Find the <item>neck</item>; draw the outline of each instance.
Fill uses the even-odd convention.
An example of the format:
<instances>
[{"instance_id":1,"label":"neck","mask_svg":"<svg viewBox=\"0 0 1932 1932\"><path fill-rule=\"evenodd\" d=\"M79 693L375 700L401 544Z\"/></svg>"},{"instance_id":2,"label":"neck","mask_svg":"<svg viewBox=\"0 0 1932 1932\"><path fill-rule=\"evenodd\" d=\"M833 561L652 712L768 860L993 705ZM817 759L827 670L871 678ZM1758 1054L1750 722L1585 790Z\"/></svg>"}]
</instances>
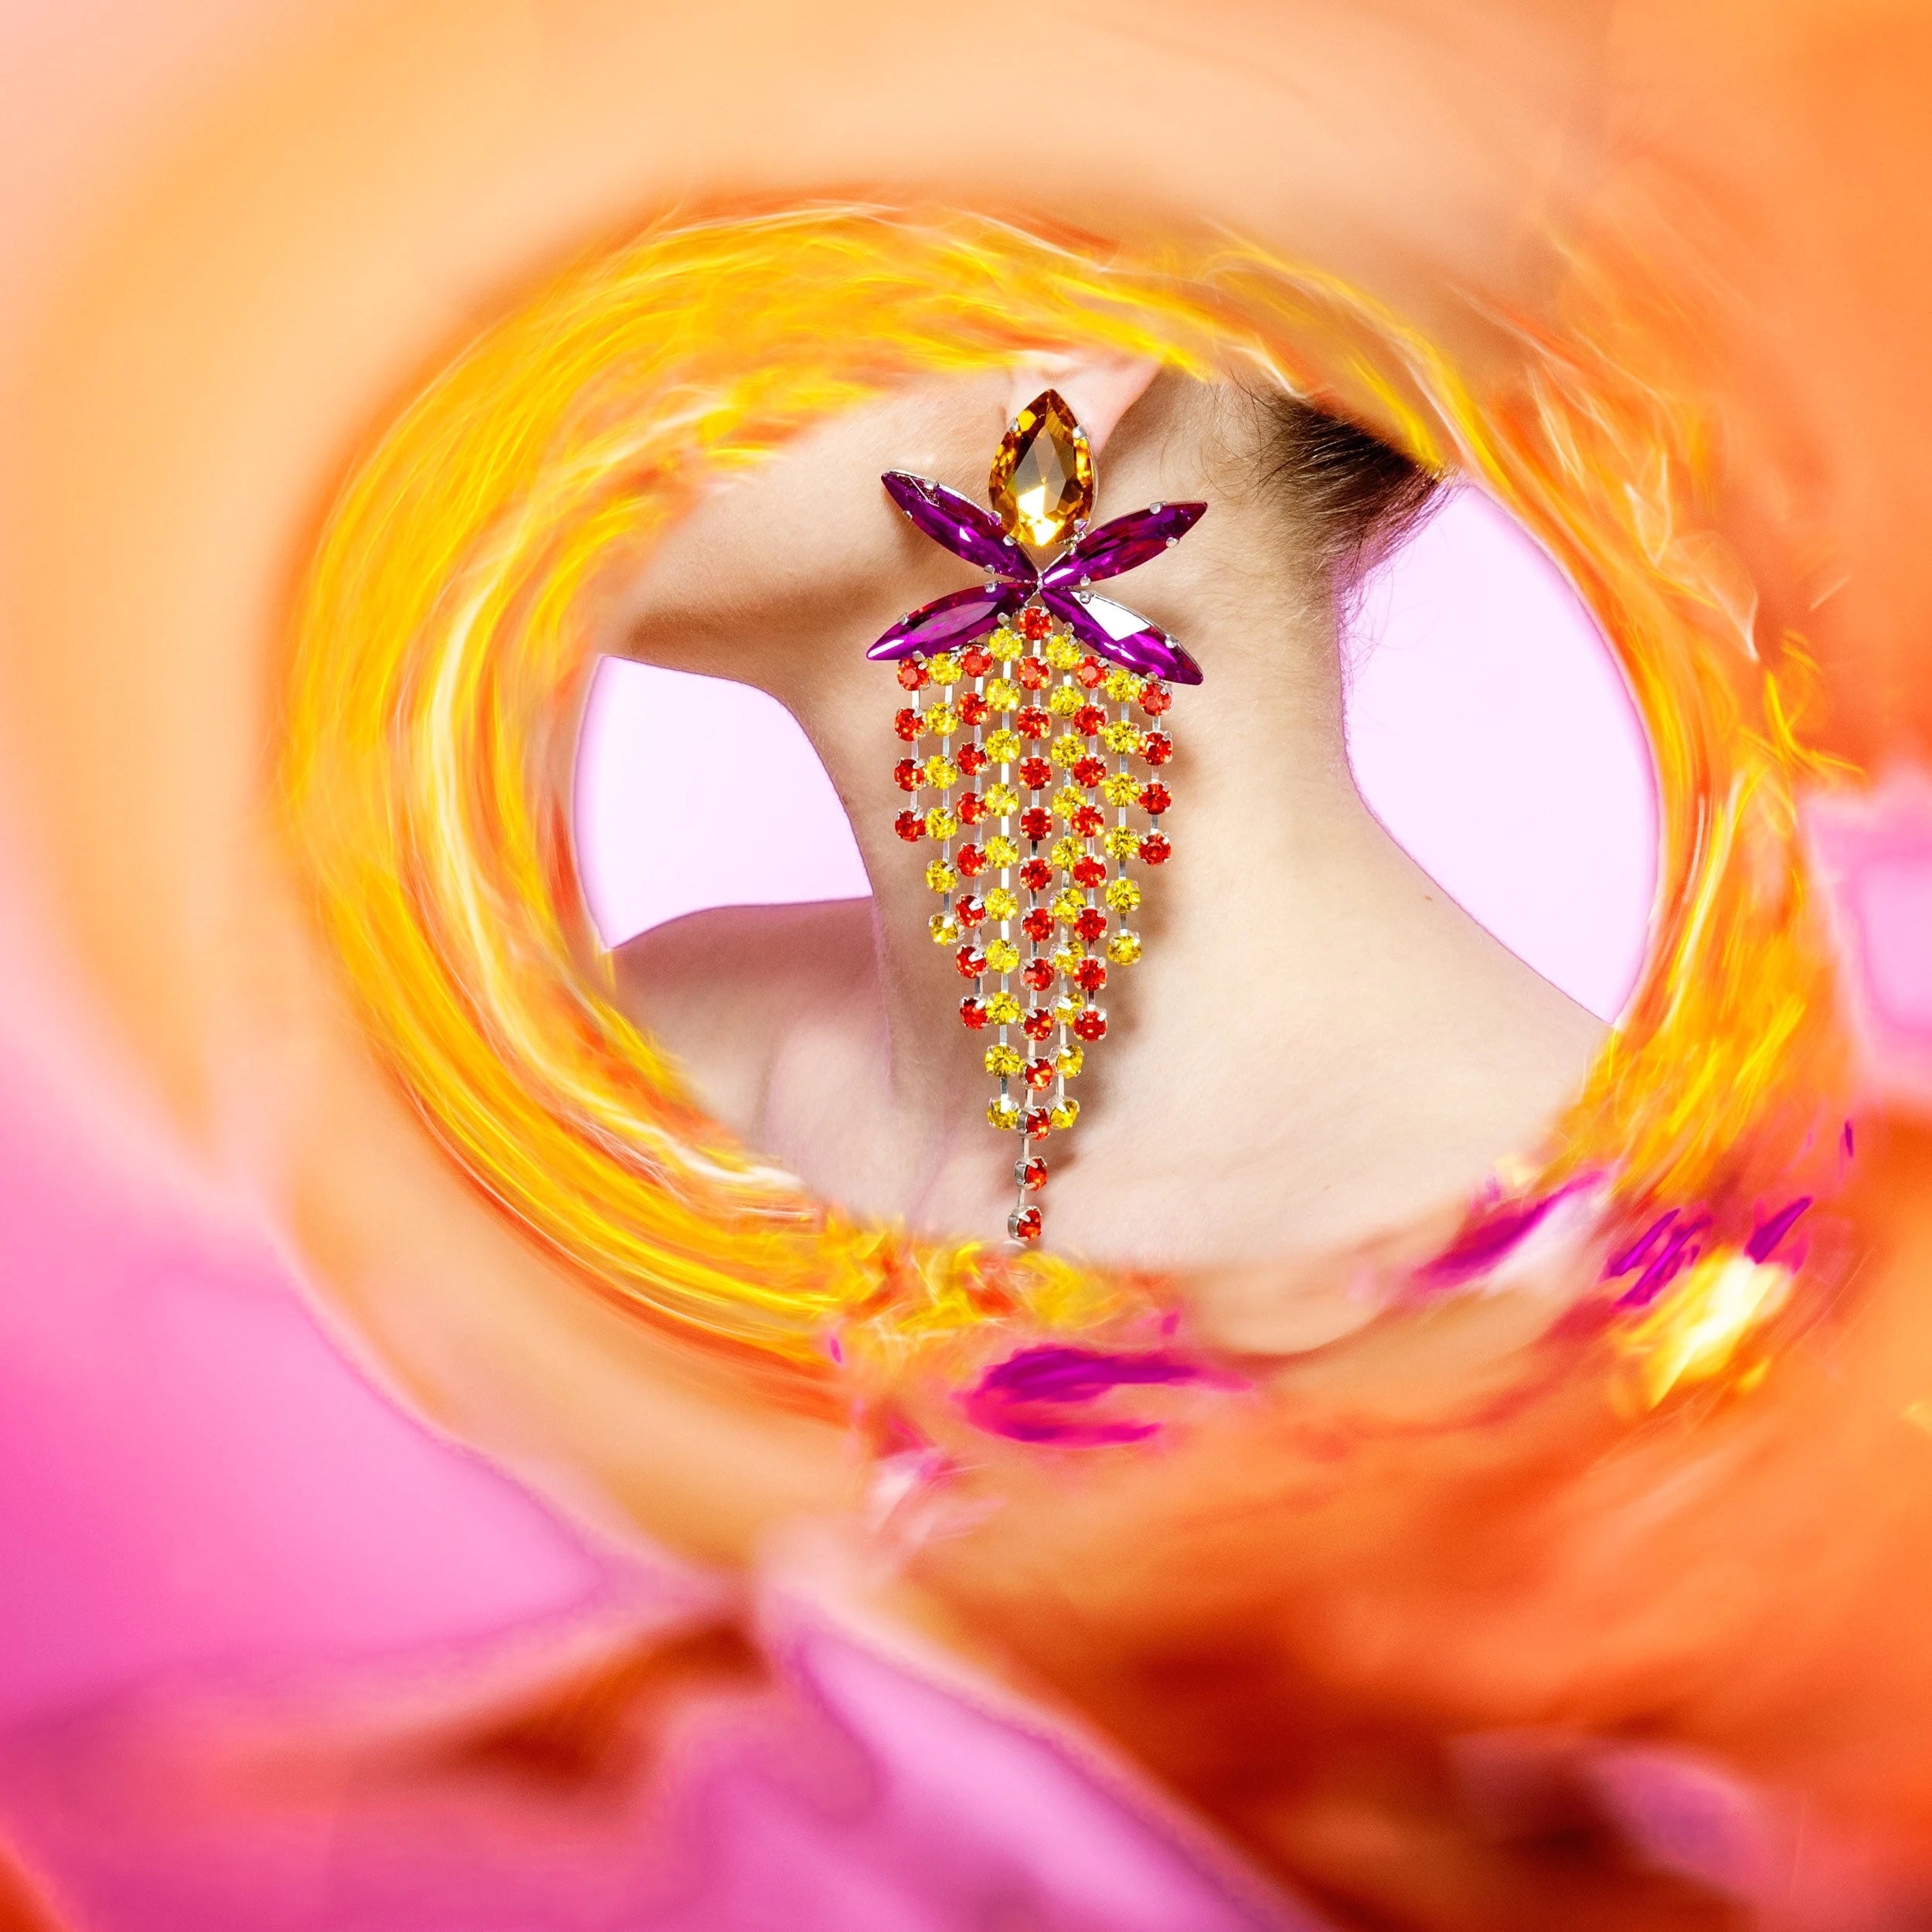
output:
<instances>
[{"instance_id":1,"label":"neck","mask_svg":"<svg viewBox=\"0 0 1932 1932\"><path fill-rule=\"evenodd\" d=\"M1165 724L1179 749L1164 772L1176 801L1162 822L1175 853L1158 871L1134 867L1146 896L1132 921L1146 944L1141 964L1114 973L1104 998L1111 1025L1078 1083L1082 1120L1043 1148L1056 1176L1081 1154L1103 1146L1145 1176L1159 1168L1164 1121L1173 1119L1180 1087L1199 1094L1205 1076L1255 1040L1278 1041L1322 1002L1308 998L1338 917L1403 861L1362 803L1346 766L1334 641L1285 597L1236 606L1233 598L1196 597L1185 636L1209 672L1202 686L1178 689ZM785 694L814 743L849 812L873 889L893 1137L898 1149L917 1149L913 1196L956 1192L960 1183L1004 1194L1019 1137L991 1134L982 1117L995 1087L982 1063L988 1036L960 1024L959 1002L972 988L956 972L951 946L933 943L927 921L944 902L923 876L935 849L900 839L893 821L908 804L890 770L905 749L891 731L890 716L906 699L887 668L855 658Z\"/></svg>"}]
</instances>

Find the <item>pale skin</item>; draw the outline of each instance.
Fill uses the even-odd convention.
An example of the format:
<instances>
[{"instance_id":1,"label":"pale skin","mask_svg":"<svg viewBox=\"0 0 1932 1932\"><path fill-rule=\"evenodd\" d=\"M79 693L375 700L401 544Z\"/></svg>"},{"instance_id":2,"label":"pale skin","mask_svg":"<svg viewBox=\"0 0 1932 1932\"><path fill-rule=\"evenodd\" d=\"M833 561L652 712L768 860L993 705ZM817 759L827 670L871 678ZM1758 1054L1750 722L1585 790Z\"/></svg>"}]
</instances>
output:
<instances>
[{"instance_id":1,"label":"pale skin","mask_svg":"<svg viewBox=\"0 0 1932 1932\"><path fill-rule=\"evenodd\" d=\"M1012 1198L1015 1140L986 1126L983 1041L957 1022L962 982L925 928L935 903L921 876L929 852L896 837L892 716L905 693L864 647L903 611L972 577L894 512L876 481L886 468L912 468L980 498L988 461L1011 413L1052 380L1088 427L1099 454L1098 519L1162 500L1204 499L1212 508L1184 543L1119 583L1121 596L1184 641L1206 675L1174 708L1174 861L1148 880L1143 961L1109 988L1110 1037L1089 1056L1078 1128L1048 1142L1047 1245L1099 1262L1172 1268L1258 1263L1375 1237L1468 1193L1502 1157L1538 1143L1582 1080L1604 1033L1601 1024L1494 940L1407 857L1364 804L1346 762L1334 600L1313 583L1282 498L1257 478L1260 410L1245 394L1102 357L1043 359L895 393L823 427L713 496L668 536L624 600L614 646L648 661L760 684L797 716L848 809L874 892L871 900L704 912L645 934L621 949L619 982L634 1012L675 1054L709 1109L826 1199L939 1236L1000 1236Z\"/></svg>"}]
</instances>

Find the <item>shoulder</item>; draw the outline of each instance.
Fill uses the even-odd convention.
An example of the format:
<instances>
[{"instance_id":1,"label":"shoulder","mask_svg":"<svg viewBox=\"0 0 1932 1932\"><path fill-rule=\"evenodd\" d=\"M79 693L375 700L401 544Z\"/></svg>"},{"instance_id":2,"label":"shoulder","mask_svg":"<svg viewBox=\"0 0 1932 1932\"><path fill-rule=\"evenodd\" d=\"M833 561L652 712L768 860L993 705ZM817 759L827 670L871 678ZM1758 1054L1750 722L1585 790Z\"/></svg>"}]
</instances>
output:
<instances>
[{"instance_id":1,"label":"shoulder","mask_svg":"<svg viewBox=\"0 0 1932 1932\"><path fill-rule=\"evenodd\" d=\"M787 1037L799 1023L876 1005L876 968L871 900L858 899L795 905L719 907L691 914L648 931L618 947L614 957L619 998L630 1015L679 1062L699 1098L716 1116L740 1133L756 1136L772 1066Z\"/></svg>"}]
</instances>

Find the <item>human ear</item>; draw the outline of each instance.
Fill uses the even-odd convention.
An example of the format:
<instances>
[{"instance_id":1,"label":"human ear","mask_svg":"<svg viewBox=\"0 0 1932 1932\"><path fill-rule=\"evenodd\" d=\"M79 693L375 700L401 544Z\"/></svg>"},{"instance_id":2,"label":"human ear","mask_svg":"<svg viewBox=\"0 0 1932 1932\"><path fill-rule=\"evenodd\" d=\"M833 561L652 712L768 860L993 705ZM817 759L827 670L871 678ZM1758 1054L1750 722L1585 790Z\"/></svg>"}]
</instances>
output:
<instances>
[{"instance_id":1,"label":"human ear","mask_svg":"<svg viewBox=\"0 0 1932 1932\"><path fill-rule=\"evenodd\" d=\"M1009 422L1046 389L1057 390L1087 434L1090 448L1098 454L1121 419L1146 391L1162 365L1153 358L1063 353L1029 355L1014 364L1006 400Z\"/></svg>"}]
</instances>

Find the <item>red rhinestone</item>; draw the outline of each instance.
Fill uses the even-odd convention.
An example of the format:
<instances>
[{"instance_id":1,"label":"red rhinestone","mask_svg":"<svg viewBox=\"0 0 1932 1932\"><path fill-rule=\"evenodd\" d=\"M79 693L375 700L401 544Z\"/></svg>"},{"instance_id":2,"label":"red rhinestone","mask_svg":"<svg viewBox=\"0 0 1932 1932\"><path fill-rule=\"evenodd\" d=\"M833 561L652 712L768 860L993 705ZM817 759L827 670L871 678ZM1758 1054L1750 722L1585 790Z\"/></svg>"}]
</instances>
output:
<instances>
[{"instance_id":1,"label":"red rhinestone","mask_svg":"<svg viewBox=\"0 0 1932 1932\"><path fill-rule=\"evenodd\" d=\"M989 1015L985 1005L978 998L969 996L961 1001L959 1011L962 1023L971 1030L982 1030L988 1023Z\"/></svg>"},{"instance_id":2,"label":"red rhinestone","mask_svg":"<svg viewBox=\"0 0 1932 1932\"><path fill-rule=\"evenodd\" d=\"M981 693L969 692L961 695L955 701L955 709L960 718L969 726L981 724L989 713L991 707L988 699Z\"/></svg>"},{"instance_id":3,"label":"red rhinestone","mask_svg":"<svg viewBox=\"0 0 1932 1932\"><path fill-rule=\"evenodd\" d=\"M1087 704L1080 707L1073 715L1073 722L1074 729L1084 736L1090 738L1097 736L1107 722L1107 714L1099 706Z\"/></svg>"},{"instance_id":4,"label":"red rhinestone","mask_svg":"<svg viewBox=\"0 0 1932 1932\"><path fill-rule=\"evenodd\" d=\"M917 792L923 782L922 768L917 761L910 757L900 760L894 766L893 774L895 782L900 789L909 793Z\"/></svg>"},{"instance_id":5,"label":"red rhinestone","mask_svg":"<svg viewBox=\"0 0 1932 1932\"><path fill-rule=\"evenodd\" d=\"M1030 1191L1036 1191L1045 1185L1048 1172L1046 1162L1039 1155L1031 1155L1015 1162L1015 1177L1017 1185Z\"/></svg>"},{"instance_id":6,"label":"red rhinestone","mask_svg":"<svg viewBox=\"0 0 1932 1932\"><path fill-rule=\"evenodd\" d=\"M1030 1039L1043 1040L1050 1036L1055 1029L1056 1021L1050 1009L1033 1006L1027 1010L1022 1021L1022 1029Z\"/></svg>"},{"instance_id":7,"label":"red rhinestone","mask_svg":"<svg viewBox=\"0 0 1932 1932\"><path fill-rule=\"evenodd\" d=\"M1029 959L1022 969L1022 977L1026 985L1032 991L1043 992L1051 987L1056 971L1050 959L1039 957Z\"/></svg>"},{"instance_id":8,"label":"red rhinestone","mask_svg":"<svg viewBox=\"0 0 1932 1932\"><path fill-rule=\"evenodd\" d=\"M1105 985L1107 976L1107 968L1103 961L1090 956L1081 959L1077 964L1074 978L1083 991L1090 993L1098 992Z\"/></svg>"},{"instance_id":9,"label":"red rhinestone","mask_svg":"<svg viewBox=\"0 0 1932 1932\"><path fill-rule=\"evenodd\" d=\"M1071 875L1075 883L1084 889L1092 889L1100 885L1107 877L1107 866L1104 861L1091 855L1086 855L1077 859L1071 869Z\"/></svg>"},{"instance_id":10,"label":"red rhinestone","mask_svg":"<svg viewBox=\"0 0 1932 1932\"><path fill-rule=\"evenodd\" d=\"M1107 776L1107 767L1104 760L1090 754L1077 760L1070 768L1070 774L1076 783L1090 788L1098 786Z\"/></svg>"},{"instance_id":11,"label":"red rhinestone","mask_svg":"<svg viewBox=\"0 0 1932 1932\"><path fill-rule=\"evenodd\" d=\"M953 903L952 911L962 927L969 928L980 925L986 918L986 909L983 900L974 894L961 894Z\"/></svg>"},{"instance_id":12,"label":"red rhinestone","mask_svg":"<svg viewBox=\"0 0 1932 1932\"><path fill-rule=\"evenodd\" d=\"M918 712L910 708L902 708L894 716L894 730L900 738L909 742L914 741L922 734L923 725Z\"/></svg>"},{"instance_id":13,"label":"red rhinestone","mask_svg":"<svg viewBox=\"0 0 1932 1932\"><path fill-rule=\"evenodd\" d=\"M987 808L984 800L978 792L968 792L963 794L957 801L956 808L958 817L966 824L977 824L986 817Z\"/></svg>"},{"instance_id":14,"label":"red rhinestone","mask_svg":"<svg viewBox=\"0 0 1932 1932\"><path fill-rule=\"evenodd\" d=\"M1022 737L1036 740L1045 737L1051 730L1052 720L1049 714L1043 707L1029 706L1021 709L1016 714L1014 723Z\"/></svg>"},{"instance_id":15,"label":"red rhinestone","mask_svg":"<svg viewBox=\"0 0 1932 1932\"><path fill-rule=\"evenodd\" d=\"M1051 812L1044 808L1033 807L1020 814L1019 824L1022 834L1031 841L1041 841L1050 835L1053 823Z\"/></svg>"},{"instance_id":16,"label":"red rhinestone","mask_svg":"<svg viewBox=\"0 0 1932 1932\"><path fill-rule=\"evenodd\" d=\"M1040 658L1028 658L1020 661L1016 669L1019 682L1026 689L1036 691L1046 686L1051 677L1050 667Z\"/></svg>"},{"instance_id":17,"label":"red rhinestone","mask_svg":"<svg viewBox=\"0 0 1932 1932\"><path fill-rule=\"evenodd\" d=\"M1142 787L1138 795L1139 804L1151 816L1156 816L1170 809L1173 796L1167 785L1158 781L1151 781Z\"/></svg>"},{"instance_id":18,"label":"red rhinestone","mask_svg":"<svg viewBox=\"0 0 1932 1932\"><path fill-rule=\"evenodd\" d=\"M957 969L962 978L975 980L985 974L988 964L984 953L969 944L960 947L954 955Z\"/></svg>"},{"instance_id":19,"label":"red rhinestone","mask_svg":"<svg viewBox=\"0 0 1932 1932\"><path fill-rule=\"evenodd\" d=\"M1168 764L1175 755L1175 743L1166 733L1158 731L1151 731L1145 733L1139 755L1149 765L1157 767Z\"/></svg>"},{"instance_id":20,"label":"red rhinestone","mask_svg":"<svg viewBox=\"0 0 1932 1932\"><path fill-rule=\"evenodd\" d=\"M1172 855L1172 848L1171 842L1165 835L1155 831L1145 835L1139 844L1138 855L1143 862L1151 866L1165 864Z\"/></svg>"},{"instance_id":21,"label":"red rhinestone","mask_svg":"<svg viewBox=\"0 0 1932 1932\"><path fill-rule=\"evenodd\" d=\"M1036 1091L1043 1091L1052 1085L1056 1077L1056 1070L1053 1060L1037 1056L1026 1063L1023 1077L1027 1087Z\"/></svg>"},{"instance_id":22,"label":"red rhinestone","mask_svg":"<svg viewBox=\"0 0 1932 1932\"><path fill-rule=\"evenodd\" d=\"M1090 803L1077 807L1071 815L1070 825L1074 833L1082 837L1093 837L1100 835L1104 826L1104 815L1098 807Z\"/></svg>"},{"instance_id":23,"label":"red rhinestone","mask_svg":"<svg viewBox=\"0 0 1932 1932\"><path fill-rule=\"evenodd\" d=\"M1090 691L1097 689L1104 681L1107 675L1107 667L1095 655L1089 654L1082 659L1073 673L1075 679L1083 688Z\"/></svg>"},{"instance_id":24,"label":"red rhinestone","mask_svg":"<svg viewBox=\"0 0 1932 1932\"><path fill-rule=\"evenodd\" d=\"M975 645L968 648L961 655L961 668L968 677L982 678L987 675L992 668L993 661L989 653L981 646Z\"/></svg>"},{"instance_id":25,"label":"red rhinestone","mask_svg":"<svg viewBox=\"0 0 1932 1932\"><path fill-rule=\"evenodd\" d=\"M1053 768L1049 760L1035 756L1022 760L1019 767L1019 772L1022 783L1032 790L1042 789L1052 782Z\"/></svg>"},{"instance_id":26,"label":"red rhinestone","mask_svg":"<svg viewBox=\"0 0 1932 1932\"><path fill-rule=\"evenodd\" d=\"M1029 1206L1013 1209L1009 1218L1009 1236L1016 1241L1026 1243L1038 1240L1043 1231L1043 1216L1038 1206Z\"/></svg>"},{"instance_id":27,"label":"red rhinestone","mask_svg":"<svg viewBox=\"0 0 1932 1932\"><path fill-rule=\"evenodd\" d=\"M959 749L955 760L961 771L969 775L976 774L985 768L988 762L988 757L982 744L976 742L968 742Z\"/></svg>"},{"instance_id":28,"label":"red rhinestone","mask_svg":"<svg viewBox=\"0 0 1932 1932\"><path fill-rule=\"evenodd\" d=\"M1047 636L1051 627L1050 618L1046 611L1036 605L1025 609L1021 614L1019 627L1023 636L1030 641L1038 642Z\"/></svg>"},{"instance_id":29,"label":"red rhinestone","mask_svg":"<svg viewBox=\"0 0 1932 1932\"><path fill-rule=\"evenodd\" d=\"M924 836L924 819L920 814L910 811L904 811L897 815L894 821L894 828L900 837L908 842L916 842Z\"/></svg>"},{"instance_id":30,"label":"red rhinestone","mask_svg":"<svg viewBox=\"0 0 1932 1932\"><path fill-rule=\"evenodd\" d=\"M969 843L961 846L955 855L954 862L959 872L968 877L975 876L985 869L987 861L984 851L976 844Z\"/></svg>"},{"instance_id":31,"label":"red rhinestone","mask_svg":"<svg viewBox=\"0 0 1932 1932\"><path fill-rule=\"evenodd\" d=\"M1083 909L1076 917L1073 930L1083 942L1091 944L1105 935L1107 923L1106 914L1097 907L1089 906Z\"/></svg>"},{"instance_id":32,"label":"red rhinestone","mask_svg":"<svg viewBox=\"0 0 1932 1932\"><path fill-rule=\"evenodd\" d=\"M1020 883L1029 891L1038 892L1046 890L1053 883L1054 870L1048 861L1037 858L1029 858L1019 868Z\"/></svg>"},{"instance_id":33,"label":"red rhinestone","mask_svg":"<svg viewBox=\"0 0 1932 1932\"><path fill-rule=\"evenodd\" d=\"M1095 1042L1104 1036L1107 1029L1107 1022L1104 1010L1095 1007L1086 1007L1074 1018L1072 1029L1077 1037L1085 1042Z\"/></svg>"},{"instance_id":34,"label":"red rhinestone","mask_svg":"<svg viewBox=\"0 0 1932 1932\"><path fill-rule=\"evenodd\" d=\"M1051 1130L1051 1117L1049 1111L1043 1107L1027 1109L1022 1115L1021 1123L1022 1129L1029 1138L1036 1140L1044 1138Z\"/></svg>"},{"instance_id":35,"label":"red rhinestone","mask_svg":"<svg viewBox=\"0 0 1932 1932\"><path fill-rule=\"evenodd\" d=\"M1020 922L1022 931L1029 940L1036 943L1045 943L1053 934L1054 922L1050 910L1045 907L1034 907L1023 915Z\"/></svg>"},{"instance_id":36,"label":"red rhinestone","mask_svg":"<svg viewBox=\"0 0 1932 1932\"><path fill-rule=\"evenodd\" d=\"M923 663L917 658L908 658L900 662L896 672L897 681L903 688L909 692L920 689L930 683L930 674Z\"/></svg>"},{"instance_id":37,"label":"red rhinestone","mask_svg":"<svg viewBox=\"0 0 1932 1932\"><path fill-rule=\"evenodd\" d=\"M1150 680L1143 688L1138 701L1143 711L1150 716L1158 716L1168 712L1173 702L1172 693L1167 686Z\"/></svg>"}]
</instances>

